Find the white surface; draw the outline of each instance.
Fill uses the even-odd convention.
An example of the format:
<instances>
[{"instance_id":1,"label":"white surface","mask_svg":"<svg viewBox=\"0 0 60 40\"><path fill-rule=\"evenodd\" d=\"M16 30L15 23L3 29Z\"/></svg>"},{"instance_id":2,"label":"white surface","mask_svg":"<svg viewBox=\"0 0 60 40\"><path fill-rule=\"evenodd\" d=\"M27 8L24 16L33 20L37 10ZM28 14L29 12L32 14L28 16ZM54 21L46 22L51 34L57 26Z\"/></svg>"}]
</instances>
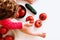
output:
<instances>
[{"instance_id":1,"label":"white surface","mask_svg":"<svg viewBox=\"0 0 60 40\"><path fill-rule=\"evenodd\" d=\"M46 21L43 22L43 24L42 28L38 29L38 30L33 27L31 30L34 30L38 32L42 32L42 31L47 33L46 36L46 38L45 39L38 37L36 37L24 34L25 33L22 33L19 31L16 32L16 40L60 40L60 30L59 32L60 28L60 17L59 19L60 15L60 0L35 0L37 1L33 4L32 5L37 11L38 12L36 16L33 16L32 13L30 13L27 9L27 15L25 17L28 15L32 15L35 19L36 21L38 18L39 14L43 12L47 13L48 17ZM23 5L27 2L22 3L24 2L21 2L19 3L19 0L18 3L18 4L22 4ZM24 18L23 18L24 20L26 19ZM22 20L22 19L21 18L21 20Z\"/></svg>"}]
</instances>

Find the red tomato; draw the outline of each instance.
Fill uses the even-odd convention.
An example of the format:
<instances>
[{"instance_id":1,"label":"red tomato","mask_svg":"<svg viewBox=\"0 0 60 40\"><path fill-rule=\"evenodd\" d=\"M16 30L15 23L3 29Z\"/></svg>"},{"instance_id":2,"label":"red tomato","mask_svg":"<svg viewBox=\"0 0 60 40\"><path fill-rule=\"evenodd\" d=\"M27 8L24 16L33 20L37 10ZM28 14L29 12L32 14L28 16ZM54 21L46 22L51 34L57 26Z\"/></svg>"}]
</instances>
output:
<instances>
[{"instance_id":1,"label":"red tomato","mask_svg":"<svg viewBox=\"0 0 60 40\"><path fill-rule=\"evenodd\" d=\"M28 16L26 19L26 21L30 21L30 23L34 23L34 18L32 16Z\"/></svg>"},{"instance_id":2,"label":"red tomato","mask_svg":"<svg viewBox=\"0 0 60 40\"><path fill-rule=\"evenodd\" d=\"M46 13L42 13L39 15L39 19L43 20L42 21L46 20L47 16L47 14Z\"/></svg>"},{"instance_id":3,"label":"red tomato","mask_svg":"<svg viewBox=\"0 0 60 40\"><path fill-rule=\"evenodd\" d=\"M22 17L25 15L25 10L21 9L20 11L19 9L19 16Z\"/></svg>"},{"instance_id":4,"label":"red tomato","mask_svg":"<svg viewBox=\"0 0 60 40\"><path fill-rule=\"evenodd\" d=\"M14 37L9 35L8 34L5 38L5 40L14 40Z\"/></svg>"},{"instance_id":5,"label":"red tomato","mask_svg":"<svg viewBox=\"0 0 60 40\"><path fill-rule=\"evenodd\" d=\"M0 34L6 34L8 31L9 30L3 27L1 28L0 29Z\"/></svg>"},{"instance_id":6,"label":"red tomato","mask_svg":"<svg viewBox=\"0 0 60 40\"><path fill-rule=\"evenodd\" d=\"M35 25L36 28L40 28L42 25L42 21L40 20L36 20L34 25Z\"/></svg>"}]
</instances>

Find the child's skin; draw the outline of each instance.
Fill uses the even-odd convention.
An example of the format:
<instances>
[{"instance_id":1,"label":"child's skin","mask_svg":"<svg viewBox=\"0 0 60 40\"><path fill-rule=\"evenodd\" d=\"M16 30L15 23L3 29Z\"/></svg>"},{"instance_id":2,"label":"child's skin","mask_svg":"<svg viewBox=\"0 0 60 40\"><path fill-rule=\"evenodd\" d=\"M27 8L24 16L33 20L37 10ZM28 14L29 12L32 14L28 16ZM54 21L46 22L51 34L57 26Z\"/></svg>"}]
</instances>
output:
<instances>
[{"instance_id":1,"label":"child's skin","mask_svg":"<svg viewBox=\"0 0 60 40\"><path fill-rule=\"evenodd\" d=\"M37 0L19 0L22 1L26 1L31 4L32 4ZM16 0L16 1L17 1L18 0Z\"/></svg>"},{"instance_id":2,"label":"child's skin","mask_svg":"<svg viewBox=\"0 0 60 40\"><path fill-rule=\"evenodd\" d=\"M34 36L41 36L39 37L45 38L46 34L44 33L42 33L42 34L30 31L30 30L27 26L23 26L25 27L20 30L21 31L27 34Z\"/></svg>"},{"instance_id":3,"label":"child's skin","mask_svg":"<svg viewBox=\"0 0 60 40\"><path fill-rule=\"evenodd\" d=\"M37 0L25 0L31 4L35 2Z\"/></svg>"}]
</instances>

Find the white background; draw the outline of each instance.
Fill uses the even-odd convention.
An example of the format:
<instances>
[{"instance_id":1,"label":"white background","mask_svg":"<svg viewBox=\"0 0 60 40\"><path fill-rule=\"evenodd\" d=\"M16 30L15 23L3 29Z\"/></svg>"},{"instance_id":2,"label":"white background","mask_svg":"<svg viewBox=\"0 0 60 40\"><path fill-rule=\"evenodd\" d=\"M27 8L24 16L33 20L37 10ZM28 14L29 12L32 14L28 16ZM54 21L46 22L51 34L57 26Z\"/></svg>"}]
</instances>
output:
<instances>
[{"instance_id":1,"label":"white background","mask_svg":"<svg viewBox=\"0 0 60 40\"><path fill-rule=\"evenodd\" d=\"M42 39L44 38L38 37L27 35L19 31L16 31L15 35L16 33L16 40L60 40L60 30L59 32L60 28L60 0L36 0L36 2L31 5L37 10L37 13L38 11L37 15L33 16L31 12L27 10L27 14L26 15L23 19L24 19L23 22L24 20L25 22L25 17L28 15L32 15L35 19L36 20L37 20L40 13L45 12L47 15L47 20L43 22L43 26L39 29L37 31L36 27L35 29L33 25L33 27L34 28L30 29L38 32L46 32L47 34L46 33L46 38ZM20 4L24 5L26 2L22 2L18 1L18 4ZM19 2L20 2L21 3L19 3ZM22 19L21 18L21 20L22 20Z\"/></svg>"}]
</instances>

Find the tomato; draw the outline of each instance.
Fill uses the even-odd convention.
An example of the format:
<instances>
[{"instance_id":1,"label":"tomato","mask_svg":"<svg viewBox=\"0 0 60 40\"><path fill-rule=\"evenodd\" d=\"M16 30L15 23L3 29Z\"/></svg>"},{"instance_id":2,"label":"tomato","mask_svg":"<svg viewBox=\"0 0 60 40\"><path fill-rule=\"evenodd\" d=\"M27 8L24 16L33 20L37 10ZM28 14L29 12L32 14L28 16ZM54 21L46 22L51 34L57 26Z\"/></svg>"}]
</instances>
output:
<instances>
[{"instance_id":1,"label":"tomato","mask_svg":"<svg viewBox=\"0 0 60 40\"><path fill-rule=\"evenodd\" d=\"M8 31L9 30L3 27L1 27L0 30L0 34L2 34L2 35L7 33Z\"/></svg>"},{"instance_id":2,"label":"tomato","mask_svg":"<svg viewBox=\"0 0 60 40\"><path fill-rule=\"evenodd\" d=\"M43 20L42 21L46 20L47 16L47 14L46 13L42 13L39 15L39 19Z\"/></svg>"},{"instance_id":3,"label":"tomato","mask_svg":"<svg viewBox=\"0 0 60 40\"><path fill-rule=\"evenodd\" d=\"M8 34L5 38L5 40L14 40L14 37L9 35Z\"/></svg>"},{"instance_id":4,"label":"tomato","mask_svg":"<svg viewBox=\"0 0 60 40\"><path fill-rule=\"evenodd\" d=\"M36 20L34 25L35 25L36 28L40 28L42 25L42 21L40 20Z\"/></svg>"},{"instance_id":5,"label":"tomato","mask_svg":"<svg viewBox=\"0 0 60 40\"><path fill-rule=\"evenodd\" d=\"M22 17L25 15L25 10L21 9L20 11L19 9L19 16Z\"/></svg>"},{"instance_id":6,"label":"tomato","mask_svg":"<svg viewBox=\"0 0 60 40\"><path fill-rule=\"evenodd\" d=\"M28 16L26 19L26 21L30 21L30 23L34 23L34 18L32 16Z\"/></svg>"}]
</instances>

